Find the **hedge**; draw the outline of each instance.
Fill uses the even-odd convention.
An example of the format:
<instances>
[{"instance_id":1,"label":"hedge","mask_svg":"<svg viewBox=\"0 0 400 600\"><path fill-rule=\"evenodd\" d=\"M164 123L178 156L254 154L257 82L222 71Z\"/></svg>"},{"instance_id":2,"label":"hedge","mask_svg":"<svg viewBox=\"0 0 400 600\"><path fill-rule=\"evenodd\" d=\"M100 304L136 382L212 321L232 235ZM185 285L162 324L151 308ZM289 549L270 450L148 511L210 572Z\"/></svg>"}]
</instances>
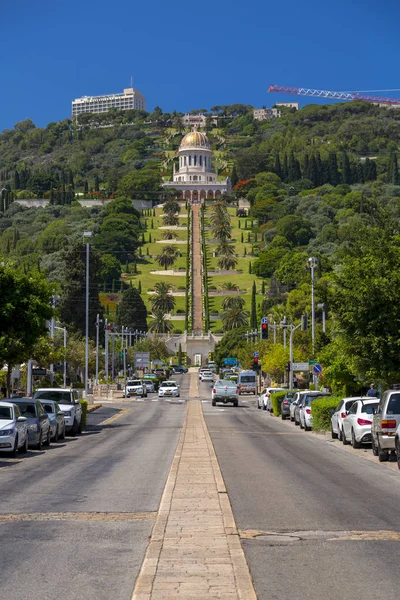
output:
<instances>
[{"instance_id":1,"label":"hedge","mask_svg":"<svg viewBox=\"0 0 400 600\"><path fill-rule=\"evenodd\" d=\"M281 415L281 402L282 402L285 395L286 395L286 391L281 391L283 392L276 392L271 394L271 403L273 414L278 417Z\"/></svg>"},{"instance_id":2,"label":"hedge","mask_svg":"<svg viewBox=\"0 0 400 600\"><path fill-rule=\"evenodd\" d=\"M311 404L311 409L313 421L313 430L318 430L325 431L330 430L331 424L332 408L334 411L342 398L332 396L330 397L323 397L315 399Z\"/></svg>"},{"instance_id":3,"label":"hedge","mask_svg":"<svg viewBox=\"0 0 400 600\"><path fill-rule=\"evenodd\" d=\"M82 409L82 419L81 423L83 431L85 429L86 429L87 418L87 414L88 402L84 400L80 400L80 402Z\"/></svg>"}]
</instances>

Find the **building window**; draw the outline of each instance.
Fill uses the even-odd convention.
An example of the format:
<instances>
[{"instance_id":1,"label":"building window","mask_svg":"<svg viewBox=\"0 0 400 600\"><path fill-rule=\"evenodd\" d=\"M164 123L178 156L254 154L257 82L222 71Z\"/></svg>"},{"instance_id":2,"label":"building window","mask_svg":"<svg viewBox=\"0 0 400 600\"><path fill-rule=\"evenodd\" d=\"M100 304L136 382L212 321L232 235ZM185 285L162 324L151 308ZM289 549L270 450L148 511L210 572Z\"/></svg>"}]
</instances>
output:
<instances>
[{"instance_id":1,"label":"building window","mask_svg":"<svg viewBox=\"0 0 400 600\"><path fill-rule=\"evenodd\" d=\"M199 161L201 167L202 165L202 157L200 154Z\"/></svg>"},{"instance_id":2,"label":"building window","mask_svg":"<svg viewBox=\"0 0 400 600\"><path fill-rule=\"evenodd\" d=\"M189 166L191 166L191 155L189 155Z\"/></svg>"},{"instance_id":3,"label":"building window","mask_svg":"<svg viewBox=\"0 0 400 600\"><path fill-rule=\"evenodd\" d=\"M186 159L186 155L184 158L184 166L187 166Z\"/></svg>"},{"instance_id":4,"label":"building window","mask_svg":"<svg viewBox=\"0 0 400 600\"><path fill-rule=\"evenodd\" d=\"M198 156L194 155L194 166L196 166L197 162L197 157Z\"/></svg>"}]
</instances>

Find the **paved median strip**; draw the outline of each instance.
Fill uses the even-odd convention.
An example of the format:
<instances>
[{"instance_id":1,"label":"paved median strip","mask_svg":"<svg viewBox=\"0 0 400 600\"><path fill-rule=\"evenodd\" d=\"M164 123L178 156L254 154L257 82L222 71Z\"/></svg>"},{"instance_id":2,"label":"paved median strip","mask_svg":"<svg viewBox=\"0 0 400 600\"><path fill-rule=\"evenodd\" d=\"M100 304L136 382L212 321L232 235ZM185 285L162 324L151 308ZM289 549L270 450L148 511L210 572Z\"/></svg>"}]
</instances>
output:
<instances>
[{"instance_id":1,"label":"paved median strip","mask_svg":"<svg viewBox=\"0 0 400 600\"><path fill-rule=\"evenodd\" d=\"M191 400L187 403L184 425L165 488L147 552L131 600L163 600L169 598L220 598L242 600L255 600L256 596L243 551L223 479L203 415L200 400ZM196 374L191 374L190 396L197 398L199 393Z\"/></svg>"},{"instance_id":2,"label":"paved median strip","mask_svg":"<svg viewBox=\"0 0 400 600\"><path fill-rule=\"evenodd\" d=\"M26 521L111 521L109 522L121 521L152 520L156 518L157 512L120 513L112 512L72 512L48 513L8 513L0 514L0 523L4 523Z\"/></svg>"}]
</instances>

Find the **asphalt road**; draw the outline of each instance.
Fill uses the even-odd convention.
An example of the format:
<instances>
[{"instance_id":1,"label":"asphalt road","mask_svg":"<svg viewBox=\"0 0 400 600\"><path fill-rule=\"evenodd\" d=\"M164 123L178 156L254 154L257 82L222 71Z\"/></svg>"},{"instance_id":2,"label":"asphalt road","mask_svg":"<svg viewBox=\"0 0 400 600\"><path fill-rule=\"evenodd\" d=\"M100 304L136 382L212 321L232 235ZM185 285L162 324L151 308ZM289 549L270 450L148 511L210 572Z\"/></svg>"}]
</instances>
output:
<instances>
[{"instance_id":1,"label":"asphalt road","mask_svg":"<svg viewBox=\"0 0 400 600\"><path fill-rule=\"evenodd\" d=\"M210 393L207 385L200 384L205 416L224 478L238 528L242 531L242 543L259 600L352 600L356 598L396 600L400 597L400 572L398 568L400 557L400 471L363 458L360 453L301 430L288 421L282 421L257 408L252 396L241 396L241 407L223 406L212 407L208 400Z\"/></svg>"},{"instance_id":2,"label":"asphalt road","mask_svg":"<svg viewBox=\"0 0 400 600\"><path fill-rule=\"evenodd\" d=\"M182 426L189 383L188 376L177 376L181 383L181 402L158 400L156 395L150 395L142 402L134 401L116 405L105 405L88 417L88 431L81 436L53 444L43 452L34 451L13 460L5 454L0 455L0 597L9 600L23 600L32 598L70 600L129 600L141 565Z\"/></svg>"}]
</instances>

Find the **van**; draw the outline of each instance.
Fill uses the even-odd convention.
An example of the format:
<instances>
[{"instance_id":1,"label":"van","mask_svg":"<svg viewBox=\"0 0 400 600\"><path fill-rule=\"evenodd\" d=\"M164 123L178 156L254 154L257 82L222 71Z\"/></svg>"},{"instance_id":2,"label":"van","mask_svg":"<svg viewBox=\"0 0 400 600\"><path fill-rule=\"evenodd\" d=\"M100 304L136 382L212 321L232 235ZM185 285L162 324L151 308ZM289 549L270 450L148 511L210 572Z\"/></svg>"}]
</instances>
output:
<instances>
[{"instance_id":1,"label":"van","mask_svg":"<svg viewBox=\"0 0 400 600\"><path fill-rule=\"evenodd\" d=\"M257 372L250 370L246 371L242 371L239 373L238 380L239 395L245 393L253 393L255 396L257 392Z\"/></svg>"},{"instance_id":2,"label":"van","mask_svg":"<svg viewBox=\"0 0 400 600\"><path fill-rule=\"evenodd\" d=\"M387 390L381 397L377 410L373 417L371 432L372 436L371 441L373 454L378 457L380 462L388 461L389 457L389 453L395 450L395 436L397 428L400 423L400 391L396 390Z\"/></svg>"}]
</instances>

